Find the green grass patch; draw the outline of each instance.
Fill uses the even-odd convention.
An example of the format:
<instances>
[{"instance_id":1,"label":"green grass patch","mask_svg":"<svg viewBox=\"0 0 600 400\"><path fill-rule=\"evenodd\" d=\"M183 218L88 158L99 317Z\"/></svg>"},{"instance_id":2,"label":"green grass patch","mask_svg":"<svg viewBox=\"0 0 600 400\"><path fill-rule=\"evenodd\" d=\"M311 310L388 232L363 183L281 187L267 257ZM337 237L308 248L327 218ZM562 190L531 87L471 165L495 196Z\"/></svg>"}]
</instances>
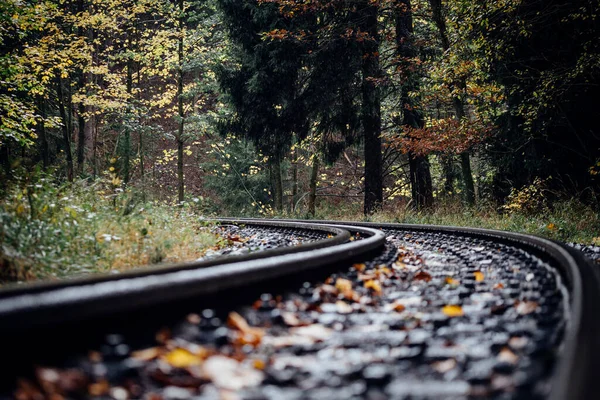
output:
<instances>
[{"instance_id":1,"label":"green grass patch","mask_svg":"<svg viewBox=\"0 0 600 400\"><path fill-rule=\"evenodd\" d=\"M0 199L0 283L37 280L53 280L93 273L119 271L152 264L190 261L201 257L207 249L219 245L220 240L191 206L180 207L144 201L142 194L133 190L122 190L113 186L109 181L99 180L93 183L82 181L71 184L58 185L48 176L16 180Z\"/></svg>"}]
</instances>

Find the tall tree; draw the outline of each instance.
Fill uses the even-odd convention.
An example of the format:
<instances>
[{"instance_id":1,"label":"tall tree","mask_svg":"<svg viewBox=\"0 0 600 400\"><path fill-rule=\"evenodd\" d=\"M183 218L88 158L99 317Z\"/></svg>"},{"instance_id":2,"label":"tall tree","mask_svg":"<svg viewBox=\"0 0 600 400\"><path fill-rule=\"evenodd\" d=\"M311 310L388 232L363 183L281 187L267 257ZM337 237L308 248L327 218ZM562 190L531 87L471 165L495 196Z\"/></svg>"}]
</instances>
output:
<instances>
[{"instance_id":1,"label":"tall tree","mask_svg":"<svg viewBox=\"0 0 600 400\"><path fill-rule=\"evenodd\" d=\"M451 51L451 43L447 32L446 17L444 11L442 0L429 0L432 11L433 20L437 28L444 53ZM465 200L468 205L473 205L475 202L475 189L471 167L470 156L466 150L459 154L461 165ZM466 118L466 114L463 100L461 98L461 93L463 96L466 89L466 83L463 79L455 82L451 82L452 102L456 113L456 118L460 121Z\"/></svg>"},{"instance_id":2,"label":"tall tree","mask_svg":"<svg viewBox=\"0 0 600 400\"><path fill-rule=\"evenodd\" d=\"M365 181L364 214L370 214L381 209L383 204L382 150L381 129L381 96L378 86L378 81L381 76L381 71L379 59L379 40L378 22L379 12L377 3L366 0L359 4L360 10L360 18L363 22L361 30L369 35L363 43L362 68L362 117L365 163L364 177Z\"/></svg>"},{"instance_id":3,"label":"tall tree","mask_svg":"<svg viewBox=\"0 0 600 400\"><path fill-rule=\"evenodd\" d=\"M413 12L410 0L400 0L400 5L396 12L396 42L397 50L400 61L404 66L403 70L410 71L414 69L410 64L415 62L417 55L414 43ZM418 210L433 205L433 190L429 162L426 155L419 154L409 151L408 155L409 159L410 179L413 203ZM402 86L401 100L403 116L403 126L410 128L422 128L424 124L423 116L412 95L418 88L418 74L409 72L406 76L405 81Z\"/></svg>"}]
</instances>

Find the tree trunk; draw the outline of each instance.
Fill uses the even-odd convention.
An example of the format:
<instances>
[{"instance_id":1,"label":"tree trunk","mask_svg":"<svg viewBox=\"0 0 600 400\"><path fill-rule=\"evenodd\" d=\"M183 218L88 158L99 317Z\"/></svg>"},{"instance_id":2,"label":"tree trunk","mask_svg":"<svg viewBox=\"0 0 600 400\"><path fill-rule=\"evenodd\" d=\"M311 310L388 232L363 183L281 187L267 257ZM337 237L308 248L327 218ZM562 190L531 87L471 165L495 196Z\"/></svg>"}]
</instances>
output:
<instances>
[{"instance_id":1,"label":"tree trunk","mask_svg":"<svg viewBox=\"0 0 600 400\"><path fill-rule=\"evenodd\" d=\"M180 36L178 42L178 85L177 89L178 101L178 107L179 125L177 141L178 147L177 171L178 181L178 200L181 205L183 205L184 197L184 175L183 166L184 126L183 90L183 81L184 77L183 68L184 53L183 44L183 22L184 0L179 0L179 10L181 14L179 20Z\"/></svg>"},{"instance_id":2,"label":"tree trunk","mask_svg":"<svg viewBox=\"0 0 600 400\"><path fill-rule=\"evenodd\" d=\"M70 135L68 127L69 122L67 117L65 108L63 90L62 83L62 79L58 77L57 86L57 91L58 99L59 111L62 121L62 129L63 137L64 149L66 156L67 177L70 182L73 182L73 162L71 150L71 146Z\"/></svg>"},{"instance_id":3,"label":"tree trunk","mask_svg":"<svg viewBox=\"0 0 600 400\"><path fill-rule=\"evenodd\" d=\"M429 163L426 156L421 156L409 153L409 161L410 177L412 196L414 206L418 209L429 207L433 204L433 190ZM398 55L402 58L413 59L417 54L414 46L412 8L410 0L400 0L399 4L402 5L397 12L396 17L396 43ZM415 100L408 95L417 89L416 79L411 79L415 77L408 77L402 88L402 93L401 100L403 111L403 125L415 128L422 128L424 125L423 115L417 110ZM411 66L407 66L407 70Z\"/></svg>"},{"instance_id":4,"label":"tree trunk","mask_svg":"<svg viewBox=\"0 0 600 400\"><path fill-rule=\"evenodd\" d=\"M3 167L5 175L4 178L9 178L11 175L11 168L10 157L9 144L7 143L3 143L5 144L0 145L0 165ZM2 189L6 189L7 188L3 185Z\"/></svg>"},{"instance_id":5,"label":"tree trunk","mask_svg":"<svg viewBox=\"0 0 600 400\"><path fill-rule=\"evenodd\" d=\"M364 214L368 215L381 210L383 202L382 159L381 124L381 100L380 91L375 80L381 76L379 57L379 38L377 21L378 17L378 6L365 1L363 13L363 27L365 32L369 34L369 38L364 42L362 70L363 75L362 88L363 105L362 110L362 121L364 132L364 149L365 165L364 176L365 180L364 209Z\"/></svg>"},{"instance_id":6,"label":"tree trunk","mask_svg":"<svg viewBox=\"0 0 600 400\"><path fill-rule=\"evenodd\" d=\"M283 189L281 171L281 161L277 160L276 162L275 160L270 164L271 179L273 191L274 203L275 207L278 212L283 212Z\"/></svg>"},{"instance_id":7,"label":"tree trunk","mask_svg":"<svg viewBox=\"0 0 600 400\"><path fill-rule=\"evenodd\" d=\"M460 153L461 166L462 174L463 178L465 201L467 205L471 206L475 204L475 193L474 182L471 167L469 154L466 152Z\"/></svg>"},{"instance_id":8,"label":"tree trunk","mask_svg":"<svg viewBox=\"0 0 600 400\"><path fill-rule=\"evenodd\" d=\"M430 207L433 203L432 181L431 178L429 161L426 156L416 156L409 153L409 161L410 177L412 193L412 197L414 204L417 209L422 209Z\"/></svg>"},{"instance_id":9,"label":"tree trunk","mask_svg":"<svg viewBox=\"0 0 600 400\"><path fill-rule=\"evenodd\" d=\"M475 199L474 182L470 162L470 155L466 151L460 154L463 183L464 197L466 203L470 206L475 204ZM447 33L446 22L442 6L442 0L429 0L432 10L433 18L438 30L444 51L450 50L450 43ZM456 94L452 99L456 114L456 118L460 121L466 117L463 101ZM456 86L464 92L466 85L464 81L451 84L456 87Z\"/></svg>"},{"instance_id":10,"label":"tree trunk","mask_svg":"<svg viewBox=\"0 0 600 400\"><path fill-rule=\"evenodd\" d=\"M85 107L83 104L79 104L78 109L78 134L77 153L77 157L78 169L79 173L83 173L84 168L85 154L86 137L85 128L85 119L84 117Z\"/></svg>"},{"instance_id":11,"label":"tree trunk","mask_svg":"<svg viewBox=\"0 0 600 400\"><path fill-rule=\"evenodd\" d=\"M320 161L317 153L316 155L315 153L312 167L310 181L309 186L308 209L308 214L314 217L316 209L316 193L318 180L318 176L320 164Z\"/></svg>"},{"instance_id":12,"label":"tree trunk","mask_svg":"<svg viewBox=\"0 0 600 400\"><path fill-rule=\"evenodd\" d=\"M81 101L78 106L78 126L77 155L78 173L82 174L84 169L86 137L85 126L85 117L84 119L85 106ZM86 75L83 70L80 70L78 75L78 85L80 90L85 90L86 82ZM78 12L84 12L84 4L83 0L78 0ZM85 33L83 27L77 28L78 36L82 37Z\"/></svg>"},{"instance_id":13,"label":"tree trunk","mask_svg":"<svg viewBox=\"0 0 600 400\"><path fill-rule=\"evenodd\" d=\"M449 154L442 154L440 157L444 177L443 192L443 197L448 197L454 193L454 187L455 173L453 159L453 155Z\"/></svg>"},{"instance_id":14,"label":"tree trunk","mask_svg":"<svg viewBox=\"0 0 600 400\"><path fill-rule=\"evenodd\" d=\"M41 116L38 120L38 126L37 131L40 138L40 149L41 157L44 169L47 169L49 165L49 147L45 128L46 110L46 105L45 100L41 95L38 99L39 115Z\"/></svg>"},{"instance_id":15,"label":"tree trunk","mask_svg":"<svg viewBox=\"0 0 600 400\"><path fill-rule=\"evenodd\" d=\"M298 189L298 157L297 155L298 149L293 150L292 167L292 192L290 204L290 212L293 213L295 212L295 202L297 201Z\"/></svg>"}]
</instances>

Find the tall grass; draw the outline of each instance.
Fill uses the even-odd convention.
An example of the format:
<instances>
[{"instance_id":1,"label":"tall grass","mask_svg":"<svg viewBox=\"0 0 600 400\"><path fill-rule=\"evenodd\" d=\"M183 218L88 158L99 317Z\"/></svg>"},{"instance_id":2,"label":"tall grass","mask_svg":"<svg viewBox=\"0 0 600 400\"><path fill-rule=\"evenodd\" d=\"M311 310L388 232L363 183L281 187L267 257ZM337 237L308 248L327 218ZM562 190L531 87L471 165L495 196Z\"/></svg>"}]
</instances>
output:
<instances>
[{"instance_id":1,"label":"tall grass","mask_svg":"<svg viewBox=\"0 0 600 400\"><path fill-rule=\"evenodd\" d=\"M155 263L189 261L201 257L208 248L218 245L220 239L211 232L198 214L190 207L180 207L145 201L140 193L134 190L122 190L112 185L110 181L99 180L92 183L81 181L70 184L56 184L50 176L25 174L5 191L0 201L0 282L54 279L98 272L114 272Z\"/></svg>"}]
</instances>

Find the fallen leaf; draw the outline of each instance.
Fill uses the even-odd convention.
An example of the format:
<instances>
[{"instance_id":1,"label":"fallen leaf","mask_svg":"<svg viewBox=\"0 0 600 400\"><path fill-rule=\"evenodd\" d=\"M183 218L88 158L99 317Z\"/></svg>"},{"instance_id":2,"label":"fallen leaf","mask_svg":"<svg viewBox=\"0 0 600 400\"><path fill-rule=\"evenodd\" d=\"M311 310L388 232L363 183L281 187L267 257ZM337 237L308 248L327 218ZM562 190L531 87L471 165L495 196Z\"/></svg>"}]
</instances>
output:
<instances>
[{"instance_id":1,"label":"fallen leaf","mask_svg":"<svg viewBox=\"0 0 600 400\"><path fill-rule=\"evenodd\" d=\"M406 307L403 303L398 300L395 300L391 305L391 309L397 312L401 312L405 310L406 308Z\"/></svg>"},{"instance_id":2,"label":"fallen leaf","mask_svg":"<svg viewBox=\"0 0 600 400\"><path fill-rule=\"evenodd\" d=\"M538 306L538 303L533 301L522 301L517 304L516 309L517 313L521 315L525 315L530 314L537 310Z\"/></svg>"},{"instance_id":3,"label":"fallen leaf","mask_svg":"<svg viewBox=\"0 0 600 400\"><path fill-rule=\"evenodd\" d=\"M462 307L458 305L447 305L442 308L442 311L446 316L451 317L459 317L464 315L464 313Z\"/></svg>"},{"instance_id":4,"label":"fallen leaf","mask_svg":"<svg viewBox=\"0 0 600 400\"><path fill-rule=\"evenodd\" d=\"M431 281L432 277L430 273L421 270L414 275L413 280L423 280L427 282Z\"/></svg>"},{"instance_id":5,"label":"fallen leaf","mask_svg":"<svg viewBox=\"0 0 600 400\"><path fill-rule=\"evenodd\" d=\"M445 282L446 284L456 286L460 284L461 283L457 280L450 277L446 277L445 280Z\"/></svg>"},{"instance_id":6,"label":"fallen leaf","mask_svg":"<svg viewBox=\"0 0 600 400\"><path fill-rule=\"evenodd\" d=\"M372 290L378 294L379 294L383 291L379 282L375 280L369 280L364 283L364 287Z\"/></svg>"},{"instance_id":7,"label":"fallen leaf","mask_svg":"<svg viewBox=\"0 0 600 400\"><path fill-rule=\"evenodd\" d=\"M365 270L366 266L364 263L359 263L357 264L353 264L353 266L352 267L358 271L361 272Z\"/></svg>"},{"instance_id":8,"label":"fallen leaf","mask_svg":"<svg viewBox=\"0 0 600 400\"><path fill-rule=\"evenodd\" d=\"M302 324L302 323L298 318L295 313L289 312L283 312L282 314L282 318L287 325L290 326L298 326Z\"/></svg>"},{"instance_id":9,"label":"fallen leaf","mask_svg":"<svg viewBox=\"0 0 600 400\"><path fill-rule=\"evenodd\" d=\"M202 373L204 377L212 382L218 388L237 391L244 388L258 386L264 380L264 374L252 366L244 364L234 359L220 355L216 355L208 358L202 365Z\"/></svg>"},{"instance_id":10,"label":"fallen leaf","mask_svg":"<svg viewBox=\"0 0 600 400\"><path fill-rule=\"evenodd\" d=\"M481 271L477 271L475 272L474 273L475 279L478 283L479 282L483 281L485 277L483 273Z\"/></svg>"},{"instance_id":11,"label":"fallen leaf","mask_svg":"<svg viewBox=\"0 0 600 400\"><path fill-rule=\"evenodd\" d=\"M341 300L338 300L336 303L337 311L338 313L343 314L349 314L353 312L353 308L347 303Z\"/></svg>"},{"instance_id":12,"label":"fallen leaf","mask_svg":"<svg viewBox=\"0 0 600 400\"><path fill-rule=\"evenodd\" d=\"M266 362L260 359L255 359L253 362L253 366L254 368L260 370L264 370L266 367Z\"/></svg>"},{"instance_id":13,"label":"fallen leaf","mask_svg":"<svg viewBox=\"0 0 600 400\"><path fill-rule=\"evenodd\" d=\"M142 349L144 350L135 351L131 353L131 357L137 360L146 362L157 358L162 354L164 350L162 348L158 347L151 347L153 348Z\"/></svg>"},{"instance_id":14,"label":"fallen leaf","mask_svg":"<svg viewBox=\"0 0 600 400\"><path fill-rule=\"evenodd\" d=\"M513 365L517 363L519 359L519 357L506 347L504 347L499 353L497 357L499 361L508 363Z\"/></svg>"},{"instance_id":15,"label":"fallen leaf","mask_svg":"<svg viewBox=\"0 0 600 400\"><path fill-rule=\"evenodd\" d=\"M504 288L504 284L502 283L498 283L494 285L493 288L494 289L502 289Z\"/></svg>"},{"instance_id":16,"label":"fallen leaf","mask_svg":"<svg viewBox=\"0 0 600 400\"><path fill-rule=\"evenodd\" d=\"M341 293L347 298L352 298L353 296L352 283L350 280L339 278L336 281L335 286L339 291Z\"/></svg>"},{"instance_id":17,"label":"fallen leaf","mask_svg":"<svg viewBox=\"0 0 600 400\"><path fill-rule=\"evenodd\" d=\"M177 348L164 355L161 359L168 363L170 365L177 368L188 368L188 367L201 364L206 358L208 356L208 352L203 348L196 353L192 353L192 352L186 349L181 348Z\"/></svg>"},{"instance_id":18,"label":"fallen leaf","mask_svg":"<svg viewBox=\"0 0 600 400\"><path fill-rule=\"evenodd\" d=\"M261 340L264 335L264 330L260 328L252 327L248 324L246 320L239 314L235 312L231 312L228 317L228 321L227 322L229 326L237 330L240 334L237 339L237 343L243 345L249 344L255 346L259 344Z\"/></svg>"}]
</instances>

